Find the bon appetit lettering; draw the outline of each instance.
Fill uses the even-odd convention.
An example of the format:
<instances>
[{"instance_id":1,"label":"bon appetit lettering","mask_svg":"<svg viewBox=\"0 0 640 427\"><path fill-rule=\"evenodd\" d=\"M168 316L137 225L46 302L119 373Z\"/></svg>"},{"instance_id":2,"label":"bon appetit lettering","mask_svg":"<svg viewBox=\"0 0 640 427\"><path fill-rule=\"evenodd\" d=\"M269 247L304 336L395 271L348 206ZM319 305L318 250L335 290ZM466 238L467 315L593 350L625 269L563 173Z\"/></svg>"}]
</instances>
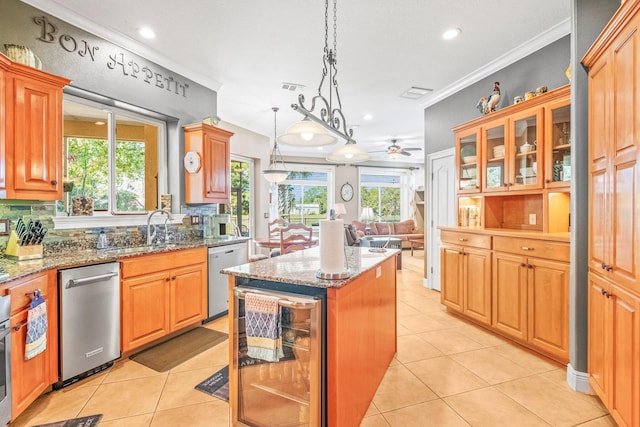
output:
<instances>
[{"instance_id":1,"label":"bon appetit lettering","mask_svg":"<svg viewBox=\"0 0 640 427\"><path fill-rule=\"evenodd\" d=\"M109 53L105 64L108 69L121 73L122 77L132 78L178 96L187 97L188 83L182 82L173 76L160 73L157 69L128 57L125 53L121 52ZM76 54L83 58L88 58L94 63L98 63L96 57L100 49L99 46L93 46L87 41L68 34L61 34L57 25L45 16L33 17L33 22L40 27L40 35L37 40L50 44L58 44L62 50L68 54Z\"/></svg>"}]
</instances>

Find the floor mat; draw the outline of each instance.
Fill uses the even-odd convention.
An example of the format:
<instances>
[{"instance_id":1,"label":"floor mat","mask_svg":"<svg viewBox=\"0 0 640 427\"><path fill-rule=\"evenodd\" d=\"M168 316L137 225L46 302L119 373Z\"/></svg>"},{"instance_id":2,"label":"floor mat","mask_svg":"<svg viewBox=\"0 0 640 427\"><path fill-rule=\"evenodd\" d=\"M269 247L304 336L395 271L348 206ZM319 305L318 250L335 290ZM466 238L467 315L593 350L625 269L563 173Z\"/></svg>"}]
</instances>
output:
<instances>
[{"instance_id":1,"label":"floor mat","mask_svg":"<svg viewBox=\"0 0 640 427\"><path fill-rule=\"evenodd\" d=\"M178 336L158 345L131 356L130 359L157 371L162 372L169 370L202 352L224 341L228 338L228 334L202 327L198 327L184 334Z\"/></svg>"},{"instance_id":2,"label":"floor mat","mask_svg":"<svg viewBox=\"0 0 640 427\"><path fill-rule=\"evenodd\" d=\"M98 425L103 416L102 414L93 415L84 417L76 418L68 420L50 423L38 425L33 427L94 427Z\"/></svg>"},{"instance_id":3,"label":"floor mat","mask_svg":"<svg viewBox=\"0 0 640 427\"><path fill-rule=\"evenodd\" d=\"M229 369L228 365L223 368L199 384L195 386L195 388L222 400L229 401Z\"/></svg>"}]
</instances>

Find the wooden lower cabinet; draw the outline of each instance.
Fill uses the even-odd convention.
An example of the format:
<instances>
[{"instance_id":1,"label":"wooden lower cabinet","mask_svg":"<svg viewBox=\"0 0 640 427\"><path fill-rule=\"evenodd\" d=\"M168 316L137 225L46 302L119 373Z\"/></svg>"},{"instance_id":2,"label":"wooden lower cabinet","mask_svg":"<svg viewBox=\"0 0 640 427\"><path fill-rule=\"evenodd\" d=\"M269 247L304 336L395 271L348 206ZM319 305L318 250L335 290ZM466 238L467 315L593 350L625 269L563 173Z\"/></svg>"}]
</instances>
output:
<instances>
[{"instance_id":1,"label":"wooden lower cabinet","mask_svg":"<svg viewBox=\"0 0 640 427\"><path fill-rule=\"evenodd\" d=\"M366 272L342 288L328 288L327 293L327 426L358 426L368 409L383 377L396 352L396 259L392 257L383 262L380 266Z\"/></svg>"},{"instance_id":2,"label":"wooden lower cabinet","mask_svg":"<svg viewBox=\"0 0 640 427\"><path fill-rule=\"evenodd\" d=\"M500 332L530 345L557 360L563 362L569 362L569 263L553 261L495 252L493 260L493 326Z\"/></svg>"},{"instance_id":3,"label":"wooden lower cabinet","mask_svg":"<svg viewBox=\"0 0 640 427\"><path fill-rule=\"evenodd\" d=\"M618 425L629 427L640 425L640 298L628 292L596 274L589 272L589 364L590 384L607 407Z\"/></svg>"},{"instance_id":4,"label":"wooden lower cabinet","mask_svg":"<svg viewBox=\"0 0 640 427\"><path fill-rule=\"evenodd\" d=\"M56 269L34 274L9 284L5 292L11 295L11 317L10 321L11 333L12 419L17 417L39 396L48 389L50 385L58 381L58 314L57 280ZM36 289L40 291L47 304L47 318L48 322L46 350L29 360L25 360L25 348L27 332L27 319L31 296Z\"/></svg>"},{"instance_id":5,"label":"wooden lower cabinet","mask_svg":"<svg viewBox=\"0 0 640 427\"><path fill-rule=\"evenodd\" d=\"M441 302L448 307L471 318L476 321L487 325L491 325L491 252L488 250L471 248L453 245L442 245L441 250Z\"/></svg>"},{"instance_id":6,"label":"wooden lower cabinet","mask_svg":"<svg viewBox=\"0 0 640 427\"><path fill-rule=\"evenodd\" d=\"M200 322L207 317L207 248L196 248L161 254L147 255L123 260L121 272L122 304L122 351L127 352L183 328ZM158 266L165 266L165 270L158 271Z\"/></svg>"}]
</instances>

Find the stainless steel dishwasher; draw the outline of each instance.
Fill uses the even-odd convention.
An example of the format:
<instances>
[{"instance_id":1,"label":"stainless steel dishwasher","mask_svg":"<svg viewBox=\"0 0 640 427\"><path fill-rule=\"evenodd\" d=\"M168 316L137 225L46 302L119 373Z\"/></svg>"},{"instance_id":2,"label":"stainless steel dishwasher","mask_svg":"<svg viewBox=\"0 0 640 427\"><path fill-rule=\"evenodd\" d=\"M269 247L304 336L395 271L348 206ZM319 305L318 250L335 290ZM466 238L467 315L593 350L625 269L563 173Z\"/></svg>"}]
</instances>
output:
<instances>
[{"instance_id":1,"label":"stainless steel dishwasher","mask_svg":"<svg viewBox=\"0 0 640 427\"><path fill-rule=\"evenodd\" d=\"M114 360L121 356L120 341L120 286L119 282L120 270L119 263L107 263L63 270L59 270L60 310L60 362L61 380L53 387L57 389L73 383L88 376L101 371L112 365Z\"/></svg>"},{"instance_id":2,"label":"stainless steel dishwasher","mask_svg":"<svg viewBox=\"0 0 640 427\"><path fill-rule=\"evenodd\" d=\"M205 323L221 316L228 312L228 276L219 272L223 269L247 263L247 251L246 242L240 243L208 248L208 318L202 322Z\"/></svg>"}]
</instances>

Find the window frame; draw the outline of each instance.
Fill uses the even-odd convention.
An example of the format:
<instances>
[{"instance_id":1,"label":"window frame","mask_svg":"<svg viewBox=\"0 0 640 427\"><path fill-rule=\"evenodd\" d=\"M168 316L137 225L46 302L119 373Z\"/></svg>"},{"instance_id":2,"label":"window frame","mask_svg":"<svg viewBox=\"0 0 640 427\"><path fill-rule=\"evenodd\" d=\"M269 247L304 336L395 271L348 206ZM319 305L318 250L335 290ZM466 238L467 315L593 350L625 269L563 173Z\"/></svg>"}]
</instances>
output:
<instances>
[{"instance_id":1,"label":"window frame","mask_svg":"<svg viewBox=\"0 0 640 427\"><path fill-rule=\"evenodd\" d=\"M412 198L412 171L400 168L390 168L362 167L358 169L358 212L361 213L364 206L362 204L362 187L372 186L367 184L372 183L362 183L362 175L375 175L398 176L400 179L398 184L381 183L377 184L378 188L384 187L400 189L400 217L399 221L403 221L409 219L414 219L411 215L410 202ZM376 221L378 217L378 206L373 207L376 217Z\"/></svg>"}]
</instances>

